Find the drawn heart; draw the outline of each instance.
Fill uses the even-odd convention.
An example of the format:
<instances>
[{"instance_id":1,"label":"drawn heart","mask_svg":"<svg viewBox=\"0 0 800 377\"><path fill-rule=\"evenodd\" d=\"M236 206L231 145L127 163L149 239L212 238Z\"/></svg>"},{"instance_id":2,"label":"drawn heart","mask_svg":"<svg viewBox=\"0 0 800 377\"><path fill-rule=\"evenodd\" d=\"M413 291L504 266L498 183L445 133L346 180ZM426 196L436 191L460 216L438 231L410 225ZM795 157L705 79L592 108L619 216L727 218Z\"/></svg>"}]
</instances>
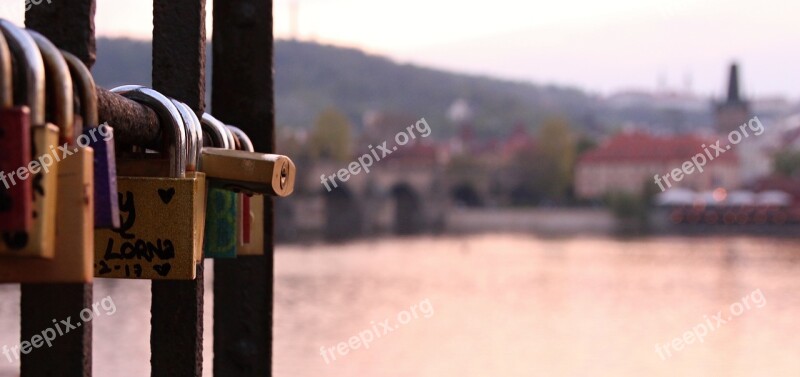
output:
<instances>
[{"instance_id":1,"label":"drawn heart","mask_svg":"<svg viewBox=\"0 0 800 377\"><path fill-rule=\"evenodd\" d=\"M171 201L176 192L175 188L171 188L167 190L160 189L159 188L158 193L161 199L165 204L169 204Z\"/></svg>"},{"instance_id":2,"label":"drawn heart","mask_svg":"<svg viewBox=\"0 0 800 377\"><path fill-rule=\"evenodd\" d=\"M154 265L153 268L160 276L165 277L170 273L171 267L170 263L166 263L162 265Z\"/></svg>"},{"instance_id":3,"label":"drawn heart","mask_svg":"<svg viewBox=\"0 0 800 377\"><path fill-rule=\"evenodd\" d=\"M2 238L6 245L10 250L16 251L20 250L24 248L28 245L29 239L29 234L26 232L3 232Z\"/></svg>"}]
</instances>

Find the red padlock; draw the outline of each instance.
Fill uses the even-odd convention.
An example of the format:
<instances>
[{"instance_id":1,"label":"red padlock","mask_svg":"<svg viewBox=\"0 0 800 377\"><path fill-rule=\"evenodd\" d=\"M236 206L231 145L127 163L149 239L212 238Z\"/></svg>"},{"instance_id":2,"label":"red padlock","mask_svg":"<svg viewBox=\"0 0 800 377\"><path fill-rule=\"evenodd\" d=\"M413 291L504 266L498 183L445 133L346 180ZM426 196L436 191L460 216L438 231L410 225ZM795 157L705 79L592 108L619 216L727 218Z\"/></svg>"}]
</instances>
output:
<instances>
[{"instance_id":1,"label":"red padlock","mask_svg":"<svg viewBox=\"0 0 800 377\"><path fill-rule=\"evenodd\" d=\"M27 106L14 106L13 95L12 61L10 49L4 36L0 32L0 232L28 234L33 228L33 179L21 179L19 171L24 170L22 174L27 177L27 171L31 158L31 140L30 111Z\"/></svg>"},{"instance_id":2,"label":"red padlock","mask_svg":"<svg viewBox=\"0 0 800 377\"><path fill-rule=\"evenodd\" d=\"M238 255L242 256L251 255L263 255L263 219L264 195L252 196L242 193L240 196L240 204L239 235L238 233L239 242ZM252 142L247 134L237 127L228 125L227 127L238 142L238 149L250 152L254 152L254 147Z\"/></svg>"}]
</instances>

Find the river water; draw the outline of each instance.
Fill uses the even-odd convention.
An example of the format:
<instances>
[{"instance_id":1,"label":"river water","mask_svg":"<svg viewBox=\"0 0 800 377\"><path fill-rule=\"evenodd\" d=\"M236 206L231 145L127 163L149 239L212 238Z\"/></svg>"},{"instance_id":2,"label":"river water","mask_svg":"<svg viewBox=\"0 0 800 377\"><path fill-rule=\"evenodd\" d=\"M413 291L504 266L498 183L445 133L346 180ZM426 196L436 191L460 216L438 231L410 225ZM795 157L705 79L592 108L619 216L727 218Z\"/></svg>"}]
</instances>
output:
<instances>
[{"instance_id":1,"label":"river water","mask_svg":"<svg viewBox=\"0 0 800 377\"><path fill-rule=\"evenodd\" d=\"M620 240L602 238L546 239L516 235L483 235L462 237L386 239L338 245L279 246L276 257L274 376L282 377L515 376L800 376L800 241L753 238L671 238ZM95 287L95 300L111 295L117 310L112 314L104 309L95 321L94 366L95 376L149 376L149 282L100 280ZM18 344L18 288L0 286L0 346ZM210 323L211 305L206 306L206 375L210 375ZM16 376L18 365L0 356L0 376ZM206 303L213 302L209 278Z\"/></svg>"}]
</instances>

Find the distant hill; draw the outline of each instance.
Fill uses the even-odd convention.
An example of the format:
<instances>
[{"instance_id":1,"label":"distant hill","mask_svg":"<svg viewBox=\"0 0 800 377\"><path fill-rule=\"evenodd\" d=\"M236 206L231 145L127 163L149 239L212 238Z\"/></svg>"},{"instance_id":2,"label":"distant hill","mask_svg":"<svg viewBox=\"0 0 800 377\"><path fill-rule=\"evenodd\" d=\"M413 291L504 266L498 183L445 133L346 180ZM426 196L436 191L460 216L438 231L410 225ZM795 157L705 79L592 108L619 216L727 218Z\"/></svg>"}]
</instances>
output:
<instances>
[{"instance_id":1,"label":"distant hill","mask_svg":"<svg viewBox=\"0 0 800 377\"><path fill-rule=\"evenodd\" d=\"M358 50L294 41L278 41L276 45L275 61L276 69L277 109L281 122L299 122L303 125L311 124L314 115L327 106L335 106L357 121L368 110L389 110L434 120L441 125L447 110L458 99L465 99L474 112L473 125L478 133L483 134L511 129L517 121L533 126L548 115L556 113L574 115L577 121L593 112L593 100L578 90L565 88L545 87L453 73L396 63L386 58L367 54Z\"/></svg>"},{"instance_id":2,"label":"distant hill","mask_svg":"<svg viewBox=\"0 0 800 377\"><path fill-rule=\"evenodd\" d=\"M472 125L479 136L494 136L506 134L518 123L534 128L545 118L552 115L566 116L576 128L594 133L614 127L632 116L647 121L660 118L659 114L649 112L632 114L609 109L601 100L574 88L547 86L453 73L405 64L400 64L383 57L367 54L359 50L297 41L275 41L275 58L276 114L279 126L309 128L316 117L325 107L333 106L345 113L355 125L359 126L365 112L372 110L387 110L427 119L441 126L438 137L454 133L453 125L446 121L446 111L456 100L463 99L470 105L474 115ZM99 85L106 87L134 83L150 84L151 53L149 41L100 38L98 42L98 63L93 69Z\"/></svg>"}]
</instances>

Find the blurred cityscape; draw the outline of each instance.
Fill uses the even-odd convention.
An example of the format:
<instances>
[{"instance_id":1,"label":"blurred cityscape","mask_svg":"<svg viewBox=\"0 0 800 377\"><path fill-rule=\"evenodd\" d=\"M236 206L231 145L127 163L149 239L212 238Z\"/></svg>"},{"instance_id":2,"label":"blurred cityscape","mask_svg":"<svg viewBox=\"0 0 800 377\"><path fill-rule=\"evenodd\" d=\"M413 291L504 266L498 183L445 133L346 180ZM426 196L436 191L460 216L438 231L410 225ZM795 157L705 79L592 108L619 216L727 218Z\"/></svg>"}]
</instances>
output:
<instances>
[{"instance_id":1,"label":"blurred cityscape","mask_svg":"<svg viewBox=\"0 0 800 377\"><path fill-rule=\"evenodd\" d=\"M531 114L527 114L524 99L511 97L506 104L480 102L480 96L465 90L439 108L415 111L378 104L369 106L338 96L311 121L313 128L283 127L278 143L283 152L294 157L304 177L295 196L278 204L281 240L295 240L316 232L331 240L385 233L452 232L506 230L516 227L526 231L563 234L598 233L708 232L713 231L786 233L800 222L798 169L800 165L798 104L782 98L748 98L743 92L739 65L720 62L720 92L717 98L703 98L693 93L689 82L683 90L665 87L652 91L627 91L605 96L576 93L570 99L562 88L524 88L544 92L540 98L530 99ZM416 140L389 156L389 161L368 175L362 175L330 193L321 189L319 175L334 173L374 145L413 124L422 116L429 118L434 137ZM718 159L703 158L703 171L671 184L662 194L652 173L668 174L719 140L729 145L728 134L742 126L748 131ZM278 99L278 104L298 100L293 96ZM423 91L409 94L414 97L424 96ZM738 225L733 228L713 225Z\"/></svg>"},{"instance_id":2,"label":"blurred cityscape","mask_svg":"<svg viewBox=\"0 0 800 377\"><path fill-rule=\"evenodd\" d=\"M395 2L274 0L275 152L291 157L299 172L293 196L274 199L275 246L267 257L273 302L270 359L274 376L351 377L468 376L798 376L800 340L789 335L798 331L800 254L800 108L799 81L790 69L800 58L791 48L798 30L792 18L800 6L783 0L760 2L709 0L576 2ZM94 297L114 296L120 311L111 320L94 324L95 375L138 376L151 374L150 365L150 283L100 279L94 286ZM92 71L98 85L106 89L129 84L151 85L152 2L97 0L97 62ZM213 304L217 283L215 273L230 264L205 260L203 376L213 375L215 314L231 308ZM0 335L4 344L19 344L19 287L0 288ZM352 338L389 320L403 325L356 350ZM212 44L207 44L207 112L212 113ZM430 313L404 324L404 314L423 303ZM0 363L0 376L19 376L18 365ZM250 345L240 342L234 351L252 354ZM18 23L23 24L23 3L16 3ZM236 7L251 18L250 1Z\"/></svg>"},{"instance_id":3,"label":"blurred cityscape","mask_svg":"<svg viewBox=\"0 0 800 377\"><path fill-rule=\"evenodd\" d=\"M713 98L694 94L689 75L678 85L670 85L661 78L653 90L630 90L602 95L575 88L517 82L445 72L396 62L357 50L294 40L278 40L275 45L277 142L278 152L293 157L300 173L295 196L277 202L279 242L316 239L341 240L380 234L450 233L513 230L545 234L700 232L716 231L785 233L800 221L800 104L781 97L754 98L747 95L747 66L719 61L719 91ZM108 87L131 82L148 82L149 42L120 39L100 39L99 51L106 54L94 70L100 84ZM320 181L321 175L332 176L385 140L394 145L394 136L424 117L430 128L430 137L413 138L367 172L355 175L329 192ZM706 161L701 171L670 182L663 193L652 174L668 175L718 140L729 145L728 134L745 124L749 133L717 159ZM747 128L754 117L763 130Z\"/></svg>"}]
</instances>

